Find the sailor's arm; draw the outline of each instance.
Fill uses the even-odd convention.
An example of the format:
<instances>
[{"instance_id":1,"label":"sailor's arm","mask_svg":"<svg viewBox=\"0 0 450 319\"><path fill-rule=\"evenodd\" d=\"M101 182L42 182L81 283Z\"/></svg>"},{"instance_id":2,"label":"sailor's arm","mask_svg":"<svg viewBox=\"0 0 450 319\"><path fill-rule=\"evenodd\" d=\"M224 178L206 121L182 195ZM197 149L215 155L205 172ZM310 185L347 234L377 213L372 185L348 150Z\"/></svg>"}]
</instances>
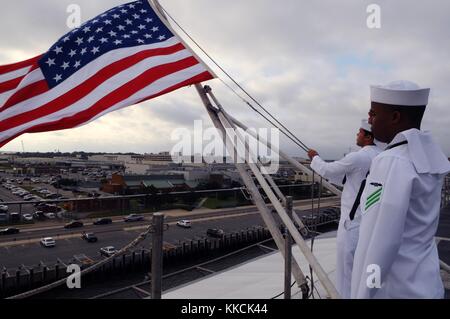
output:
<instances>
[{"instance_id":1,"label":"sailor's arm","mask_svg":"<svg viewBox=\"0 0 450 319\"><path fill-rule=\"evenodd\" d=\"M402 241L405 223L410 202L413 180L415 176L411 163L405 160L392 157L385 157L374 160L371 169L362 198L361 207L363 218L360 230L360 236L354 262L352 281L352 298L372 298L376 293L378 288L376 284L377 275L375 272L379 269L379 279L382 286L398 253Z\"/></svg>"},{"instance_id":2,"label":"sailor's arm","mask_svg":"<svg viewBox=\"0 0 450 319\"><path fill-rule=\"evenodd\" d=\"M337 161L331 162L325 162L319 155L316 151L312 149L308 151L308 155L312 161L311 162L311 168L317 173L323 177L329 179L333 182L341 183L342 179L344 178L345 174L349 173L354 170L357 166L358 157L357 153L349 153L343 158Z\"/></svg>"}]
</instances>

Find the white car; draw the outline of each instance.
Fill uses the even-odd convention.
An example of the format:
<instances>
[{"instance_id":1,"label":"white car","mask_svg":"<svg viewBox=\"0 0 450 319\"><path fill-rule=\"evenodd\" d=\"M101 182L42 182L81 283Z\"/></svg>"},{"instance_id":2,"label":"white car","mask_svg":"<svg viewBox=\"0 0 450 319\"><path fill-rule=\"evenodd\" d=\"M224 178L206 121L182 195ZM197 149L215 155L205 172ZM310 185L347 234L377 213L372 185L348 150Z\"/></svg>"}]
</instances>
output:
<instances>
[{"instance_id":1,"label":"white car","mask_svg":"<svg viewBox=\"0 0 450 319\"><path fill-rule=\"evenodd\" d=\"M23 214L22 216L25 221L33 221L33 218L31 214Z\"/></svg>"},{"instance_id":2,"label":"white car","mask_svg":"<svg viewBox=\"0 0 450 319\"><path fill-rule=\"evenodd\" d=\"M113 255L113 254L117 252L118 251L114 248L116 247L110 246L106 246L108 247L104 247L100 249L100 254L104 256L109 257Z\"/></svg>"},{"instance_id":3,"label":"white car","mask_svg":"<svg viewBox=\"0 0 450 319\"><path fill-rule=\"evenodd\" d=\"M191 222L188 220L181 220L177 222L177 225L181 227L188 228L192 227L191 226Z\"/></svg>"},{"instance_id":4,"label":"white car","mask_svg":"<svg viewBox=\"0 0 450 319\"><path fill-rule=\"evenodd\" d=\"M55 245L55 240L51 237L44 237L46 238L42 238L40 242L44 247L54 247Z\"/></svg>"},{"instance_id":5,"label":"white car","mask_svg":"<svg viewBox=\"0 0 450 319\"><path fill-rule=\"evenodd\" d=\"M44 213L45 214L43 215L49 219L55 219L56 217L57 216L53 213Z\"/></svg>"}]
</instances>

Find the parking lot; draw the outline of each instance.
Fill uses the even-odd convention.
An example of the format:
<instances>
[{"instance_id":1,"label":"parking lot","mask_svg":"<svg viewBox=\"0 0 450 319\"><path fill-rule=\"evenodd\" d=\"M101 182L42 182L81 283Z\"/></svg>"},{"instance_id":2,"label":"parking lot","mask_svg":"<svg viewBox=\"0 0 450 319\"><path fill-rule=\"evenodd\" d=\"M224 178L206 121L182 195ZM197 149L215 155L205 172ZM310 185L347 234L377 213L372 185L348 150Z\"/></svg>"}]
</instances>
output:
<instances>
[{"instance_id":1,"label":"parking lot","mask_svg":"<svg viewBox=\"0 0 450 319\"><path fill-rule=\"evenodd\" d=\"M63 176L46 175L42 177L19 177L3 174L0 175L0 224L34 223L46 219L62 218L62 214L64 205L49 204L38 207L32 204L1 204L7 202L20 202L28 201L32 202L48 200L61 200L82 197L87 197L90 195L74 189L73 191L64 186L56 187L57 179ZM67 173L67 177L85 179L91 178L90 176L83 177L82 173ZM32 215L38 212L42 212L45 216L38 217Z\"/></svg>"}]
</instances>

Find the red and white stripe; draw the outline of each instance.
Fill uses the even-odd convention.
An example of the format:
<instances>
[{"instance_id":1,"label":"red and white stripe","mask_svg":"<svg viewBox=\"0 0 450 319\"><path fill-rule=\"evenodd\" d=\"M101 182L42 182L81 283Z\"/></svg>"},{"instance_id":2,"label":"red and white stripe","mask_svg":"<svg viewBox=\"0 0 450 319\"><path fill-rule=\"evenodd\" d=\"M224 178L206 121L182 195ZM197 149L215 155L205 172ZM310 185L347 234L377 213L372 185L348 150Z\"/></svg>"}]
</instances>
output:
<instances>
[{"instance_id":1,"label":"red and white stripe","mask_svg":"<svg viewBox=\"0 0 450 319\"><path fill-rule=\"evenodd\" d=\"M27 74L31 71L37 67L37 63L40 57L40 55L31 59L24 61L8 65L0 66L0 111L3 105L6 101L16 90Z\"/></svg>"},{"instance_id":2,"label":"red and white stripe","mask_svg":"<svg viewBox=\"0 0 450 319\"><path fill-rule=\"evenodd\" d=\"M83 125L107 113L169 92L181 87L214 78L207 67L191 54L175 36L161 43L114 50L103 55L82 68L55 88L49 89L40 68L36 68L38 57L27 61L8 66L0 67L0 81L6 83L3 87L9 90L1 92L4 101L0 100L0 147L19 135L28 132L39 132L65 129Z\"/></svg>"}]
</instances>

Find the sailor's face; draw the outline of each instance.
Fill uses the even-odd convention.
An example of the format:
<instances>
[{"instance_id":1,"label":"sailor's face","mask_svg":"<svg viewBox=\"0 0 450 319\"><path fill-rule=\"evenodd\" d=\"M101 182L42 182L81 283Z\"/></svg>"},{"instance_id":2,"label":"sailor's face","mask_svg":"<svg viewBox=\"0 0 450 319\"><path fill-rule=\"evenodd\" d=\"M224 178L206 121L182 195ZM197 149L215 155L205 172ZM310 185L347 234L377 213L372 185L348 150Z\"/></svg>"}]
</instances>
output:
<instances>
[{"instance_id":1,"label":"sailor's face","mask_svg":"<svg viewBox=\"0 0 450 319\"><path fill-rule=\"evenodd\" d=\"M363 146L365 135L364 130L360 128L356 136L356 144L361 147Z\"/></svg>"},{"instance_id":2,"label":"sailor's face","mask_svg":"<svg viewBox=\"0 0 450 319\"><path fill-rule=\"evenodd\" d=\"M390 117L391 112L385 107L377 103L371 102L371 108L368 114L369 115L368 122L371 126L374 138L380 141L385 143L389 143L391 135L390 132L390 123L391 115Z\"/></svg>"}]
</instances>

